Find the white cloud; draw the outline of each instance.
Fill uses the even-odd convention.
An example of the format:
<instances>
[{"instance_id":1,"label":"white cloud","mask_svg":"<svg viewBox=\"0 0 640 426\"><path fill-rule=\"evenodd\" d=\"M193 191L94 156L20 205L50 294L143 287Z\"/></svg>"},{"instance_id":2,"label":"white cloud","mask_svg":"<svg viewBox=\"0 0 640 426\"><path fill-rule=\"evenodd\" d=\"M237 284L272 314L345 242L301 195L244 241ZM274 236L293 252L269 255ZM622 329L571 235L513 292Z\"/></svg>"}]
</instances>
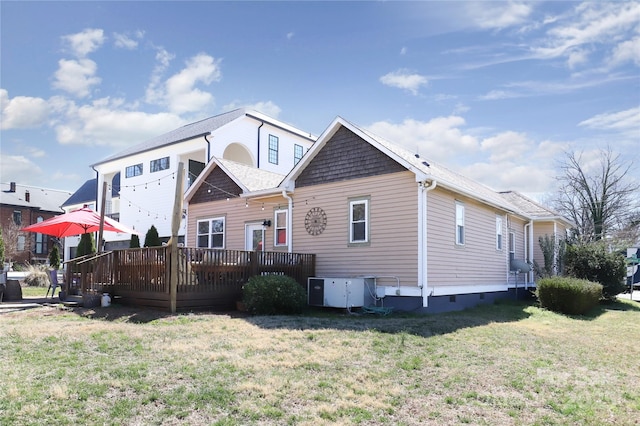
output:
<instances>
[{"instance_id":1,"label":"white cloud","mask_svg":"<svg viewBox=\"0 0 640 426\"><path fill-rule=\"evenodd\" d=\"M597 115L581 122L577 125L595 129L601 130L628 131L635 132L636 137L640 137L640 107L635 107L630 109L613 113L605 113Z\"/></svg>"},{"instance_id":2,"label":"white cloud","mask_svg":"<svg viewBox=\"0 0 640 426\"><path fill-rule=\"evenodd\" d=\"M45 124L50 111L47 101L41 98L19 96L9 99L8 92L4 89L0 89L0 102L2 114L1 115L0 129L4 130L22 128L31 128L40 126Z\"/></svg>"},{"instance_id":3,"label":"white cloud","mask_svg":"<svg viewBox=\"0 0 640 426\"><path fill-rule=\"evenodd\" d=\"M228 104L223 107L223 110L228 111L240 108L246 108L253 109L274 118L278 118L282 110L278 105L271 101L262 101L251 104L248 104L237 101Z\"/></svg>"},{"instance_id":4,"label":"white cloud","mask_svg":"<svg viewBox=\"0 0 640 426\"><path fill-rule=\"evenodd\" d=\"M104 31L101 29L86 29L79 33L63 36L62 37L63 41L69 44L73 54L79 58L82 58L98 49L105 41Z\"/></svg>"},{"instance_id":5,"label":"white cloud","mask_svg":"<svg viewBox=\"0 0 640 426\"><path fill-rule=\"evenodd\" d=\"M414 95L417 95L420 87L428 85L428 79L424 76L418 74L412 73L408 70L404 69L400 69L389 73L381 77L380 76L380 81L385 85L402 89L409 91Z\"/></svg>"},{"instance_id":6,"label":"white cloud","mask_svg":"<svg viewBox=\"0 0 640 426\"><path fill-rule=\"evenodd\" d=\"M3 182L12 181L28 184L35 181L35 179L43 174L42 169L26 157L19 155L5 155L0 153L0 165L1 175L0 177Z\"/></svg>"},{"instance_id":7,"label":"white cloud","mask_svg":"<svg viewBox=\"0 0 640 426\"><path fill-rule=\"evenodd\" d=\"M286 37L289 41L290 40L294 37L295 33L293 32L288 32L286 35Z\"/></svg>"},{"instance_id":8,"label":"white cloud","mask_svg":"<svg viewBox=\"0 0 640 426\"><path fill-rule=\"evenodd\" d=\"M513 26L523 24L532 12L531 6L526 3L509 1L510 2L474 2L468 3L467 13L478 27L486 29L502 29Z\"/></svg>"},{"instance_id":9,"label":"white cloud","mask_svg":"<svg viewBox=\"0 0 640 426\"><path fill-rule=\"evenodd\" d=\"M576 6L574 13L558 18L547 32L546 37L533 47L532 52L541 59L566 58L568 66L575 66L579 64L588 65L585 49L596 46L610 51L614 58L623 61L638 57L632 44L626 43L630 31L636 31L640 16L640 2L585 2ZM608 62L604 65L613 65Z\"/></svg>"},{"instance_id":10,"label":"white cloud","mask_svg":"<svg viewBox=\"0 0 640 426\"><path fill-rule=\"evenodd\" d=\"M489 187L497 191L514 190L525 193L547 193L554 187L555 181L555 171L550 163L547 167L541 164L508 162L496 163L478 162L462 168L460 172L467 177L480 182Z\"/></svg>"},{"instance_id":11,"label":"white cloud","mask_svg":"<svg viewBox=\"0 0 640 426\"><path fill-rule=\"evenodd\" d=\"M208 85L221 79L220 60L216 60L207 54L201 53L187 60L186 67L166 80L164 84L160 84L159 71L163 71L164 63L171 57L166 51L161 50L156 58L160 60L160 68L154 72L151 83L147 89L147 102L160 103L167 106L172 113L178 114L189 112L201 111L213 103L213 96L209 93L201 90L195 86L200 83Z\"/></svg>"},{"instance_id":12,"label":"white cloud","mask_svg":"<svg viewBox=\"0 0 640 426\"><path fill-rule=\"evenodd\" d=\"M522 158L523 154L530 148L533 143L527 139L526 135L512 131L506 131L497 135L483 139L480 145L482 150L490 152L490 160L493 162L503 162L509 160L513 161Z\"/></svg>"},{"instance_id":13,"label":"white cloud","mask_svg":"<svg viewBox=\"0 0 640 426\"><path fill-rule=\"evenodd\" d=\"M100 83L101 79L95 75L97 71L97 66L95 62L89 59L69 60L62 59L58 61L59 67L54 76L53 87L59 89L63 90L77 97L87 97L90 93L91 87Z\"/></svg>"},{"instance_id":14,"label":"white cloud","mask_svg":"<svg viewBox=\"0 0 640 426\"><path fill-rule=\"evenodd\" d=\"M368 128L374 133L379 135L427 158L435 161L444 162L460 153L471 154L476 151L479 147L476 137L464 133L460 128L466 124L464 118L457 116L450 116L446 117L438 117L425 122L406 118L400 125L384 121L371 124Z\"/></svg>"},{"instance_id":15,"label":"white cloud","mask_svg":"<svg viewBox=\"0 0 640 426\"><path fill-rule=\"evenodd\" d=\"M125 34L117 33L113 33L114 43L116 47L123 48L129 50L133 50L137 48L138 42Z\"/></svg>"},{"instance_id":16,"label":"white cloud","mask_svg":"<svg viewBox=\"0 0 640 426\"><path fill-rule=\"evenodd\" d=\"M494 100L509 99L514 98L522 96L514 91L502 90L492 90L486 94L479 97L480 100Z\"/></svg>"},{"instance_id":17,"label":"white cloud","mask_svg":"<svg viewBox=\"0 0 640 426\"><path fill-rule=\"evenodd\" d=\"M154 114L124 109L123 100L117 99L102 98L90 104L79 106L72 104L68 105L66 116L54 125L58 142L64 145L71 144L108 146L120 149L145 140L162 133L172 130L185 124L181 118L171 113L160 113Z\"/></svg>"},{"instance_id":18,"label":"white cloud","mask_svg":"<svg viewBox=\"0 0 640 426\"><path fill-rule=\"evenodd\" d=\"M640 37L636 37L632 39L624 41L618 44L614 49L611 55L610 61L611 65L618 65L623 64L627 62L633 62L636 66L640 66Z\"/></svg>"}]
</instances>

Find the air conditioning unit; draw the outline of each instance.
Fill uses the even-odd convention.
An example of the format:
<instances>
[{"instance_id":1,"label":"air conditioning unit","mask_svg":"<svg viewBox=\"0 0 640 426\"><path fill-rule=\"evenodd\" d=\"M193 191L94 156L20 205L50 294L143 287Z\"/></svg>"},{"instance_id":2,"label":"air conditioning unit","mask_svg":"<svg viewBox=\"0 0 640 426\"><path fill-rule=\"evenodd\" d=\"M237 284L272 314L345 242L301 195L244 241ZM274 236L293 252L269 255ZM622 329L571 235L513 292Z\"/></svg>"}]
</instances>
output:
<instances>
[{"instance_id":1,"label":"air conditioning unit","mask_svg":"<svg viewBox=\"0 0 640 426\"><path fill-rule=\"evenodd\" d=\"M308 279L308 304L312 306L318 306L340 308L364 307L365 286L365 282L364 278L320 278L312 277Z\"/></svg>"}]
</instances>

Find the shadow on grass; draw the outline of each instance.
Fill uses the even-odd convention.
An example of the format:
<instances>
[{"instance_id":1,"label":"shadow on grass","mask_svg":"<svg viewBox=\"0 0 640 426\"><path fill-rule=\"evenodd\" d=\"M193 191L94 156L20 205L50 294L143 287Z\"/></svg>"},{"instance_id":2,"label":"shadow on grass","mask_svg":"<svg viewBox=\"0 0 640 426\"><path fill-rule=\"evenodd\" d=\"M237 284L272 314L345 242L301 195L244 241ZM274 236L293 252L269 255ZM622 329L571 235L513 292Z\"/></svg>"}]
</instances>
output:
<instances>
[{"instance_id":1,"label":"shadow on grass","mask_svg":"<svg viewBox=\"0 0 640 426\"><path fill-rule=\"evenodd\" d=\"M378 316L358 313L352 314L334 310L329 312L317 309L311 309L300 316L247 316L244 320L263 329L314 330L328 329L350 331L375 331L383 333L406 333L419 336L426 337L451 333L461 329L481 326L493 323L504 323L520 321L530 316L526 309L532 304L529 302L504 301L491 305L485 305L461 311L433 314L420 314L396 313L386 316Z\"/></svg>"},{"instance_id":2,"label":"shadow on grass","mask_svg":"<svg viewBox=\"0 0 640 426\"><path fill-rule=\"evenodd\" d=\"M68 311L83 318L107 321L144 324L159 320L167 322L180 322L186 319L196 319L213 315L222 315L233 318L239 318L262 329L311 330L331 329L349 331L377 331L383 333L407 333L425 337L450 333L460 329L480 326L492 323L504 323L520 321L530 316L527 309L532 303L519 301L502 301L492 305L484 305L462 311L434 314L415 314L399 312L385 316L381 316L358 313L348 313L344 310L330 310L319 308L310 308L301 315L289 316L253 316L236 311L221 312L203 311L175 313L145 308L138 308L115 304L105 308L73 308Z\"/></svg>"},{"instance_id":3,"label":"shadow on grass","mask_svg":"<svg viewBox=\"0 0 640 426\"><path fill-rule=\"evenodd\" d=\"M590 321L598 318L609 311L625 311L640 312L640 303L633 301L620 300L616 301L601 302L600 304L584 315L569 315L569 317L573 319Z\"/></svg>"}]
</instances>

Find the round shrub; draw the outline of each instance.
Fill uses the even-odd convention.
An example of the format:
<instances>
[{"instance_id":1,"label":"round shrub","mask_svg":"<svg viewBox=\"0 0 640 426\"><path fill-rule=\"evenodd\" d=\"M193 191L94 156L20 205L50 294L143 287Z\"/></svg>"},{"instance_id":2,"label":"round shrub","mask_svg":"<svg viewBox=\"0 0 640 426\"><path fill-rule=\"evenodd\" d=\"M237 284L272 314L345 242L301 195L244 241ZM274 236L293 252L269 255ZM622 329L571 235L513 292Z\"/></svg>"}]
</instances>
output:
<instances>
[{"instance_id":1,"label":"round shrub","mask_svg":"<svg viewBox=\"0 0 640 426\"><path fill-rule=\"evenodd\" d=\"M572 315L584 315L590 310L597 306L602 295L603 285L586 280L567 277L550 277L539 280L537 283L536 295L541 307L560 313Z\"/></svg>"},{"instance_id":2,"label":"round shrub","mask_svg":"<svg viewBox=\"0 0 640 426\"><path fill-rule=\"evenodd\" d=\"M621 293L625 290L625 283L627 270L624 256L618 253L610 253L607 248L603 243L592 243L590 244L582 244L572 245L567 248L566 257L566 273L573 277L599 283L603 286L602 297L609 302L615 300L617 295Z\"/></svg>"},{"instance_id":3,"label":"round shrub","mask_svg":"<svg viewBox=\"0 0 640 426\"><path fill-rule=\"evenodd\" d=\"M296 282L293 278L282 275L265 275L263 276L254 276L250 278L243 288L243 301L248 311L253 314L258 315L277 315L298 314L302 312L306 304L306 293L302 286Z\"/></svg>"}]
</instances>

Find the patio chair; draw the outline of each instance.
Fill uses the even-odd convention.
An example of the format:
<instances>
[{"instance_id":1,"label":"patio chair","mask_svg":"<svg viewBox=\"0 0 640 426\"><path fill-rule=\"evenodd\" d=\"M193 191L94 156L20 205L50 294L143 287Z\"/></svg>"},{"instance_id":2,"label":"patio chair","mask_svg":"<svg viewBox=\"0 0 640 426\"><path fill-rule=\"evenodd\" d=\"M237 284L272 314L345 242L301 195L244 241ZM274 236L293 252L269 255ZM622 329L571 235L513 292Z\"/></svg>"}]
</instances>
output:
<instances>
[{"instance_id":1,"label":"patio chair","mask_svg":"<svg viewBox=\"0 0 640 426\"><path fill-rule=\"evenodd\" d=\"M50 270L49 272L50 284L47 290L45 297L46 298L49 292L50 289L51 291L51 299L52 297L53 299L56 288L59 287L58 279L57 274L57 270Z\"/></svg>"}]
</instances>

